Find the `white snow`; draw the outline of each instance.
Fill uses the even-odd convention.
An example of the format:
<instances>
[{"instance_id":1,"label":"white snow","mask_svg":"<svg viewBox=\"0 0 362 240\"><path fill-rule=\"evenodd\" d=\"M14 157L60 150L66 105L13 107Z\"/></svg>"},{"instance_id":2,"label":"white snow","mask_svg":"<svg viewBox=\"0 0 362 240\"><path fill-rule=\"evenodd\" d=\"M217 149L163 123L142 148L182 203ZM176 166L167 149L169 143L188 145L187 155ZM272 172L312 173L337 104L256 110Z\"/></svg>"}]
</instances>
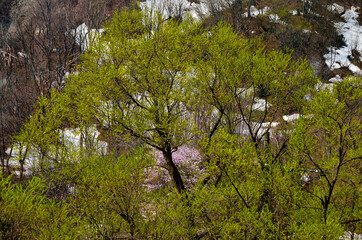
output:
<instances>
[{"instance_id":1,"label":"white snow","mask_svg":"<svg viewBox=\"0 0 362 240\"><path fill-rule=\"evenodd\" d=\"M264 136L268 131L273 137L276 133L276 130L275 130L280 123L278 122L261 122L263 123L255 122L250 122L250 126L253 133L256 133L257 131L257 137L261 137ZM237 127L236 130L236 134L240 135L249 136L250 134L248 126L245 122L241 122Z\"/></svg>"},{"instance_id":2,"label":"white snow","mask_svg":"<svg viewBox=\"0 0 362 240\"><path fill-rule=\"evenodd\" d=\"M7 81L7 79L5 78L1 79L0 80L0 88L1 88L6 85Z\"/></svg>"},{"instance_id":3,"label":"white snow","mask_svg":"<svg viewBox=\"0 0 362 240\"><path fill-rule=\"evenodd\" d=\"M248 87L250 88L237 88L236 90L236 94L240 96L245 98L248 97L253 96L255 93L255 89L252 87Z\"/></svg>"},{"instance_id":4,"label":"white snow","mask_svg":"<svg viewBox=\"0 0 362 240\"><path fill-rule=\"evenodd\" d=\"M276 23L283 24L281 25L286 25L286 23L284 21L280 20L279 16L276 14L269 14L268 16L271 22Z\"/></svg>"},{"instance_id":5,"label":"white snow","mask_svg":"<svg viewBox=\"0 0 362 240\"><path fill-rule=\"evenodd\" d=\"M146 0L145 2L141 2L140 5L141 9L146 10L152 14L154 10L158 12L165 18L176 16L180 16L185 17L188 13L193 19L201 20L210 15L214 12L223 10L230 7L235 0L200 0L200 3L191 3L186 0ZM278 15L270 13L269 14L270 10L267 6L262 9L257 9L253 4L250 8L250 16L255 17L259 15L267 15L270 21L274 23L285 24L285 22L281 21ZM248 17L248 11L242 14L244 17Z\"/></svg>"},{"instance_id":6,"label":"white snow","mask_svg":"<svg viewBox=\"0 0 362 240\"><path fill-rule=\"evenodd\" d=\"M195 19L202 19L210 14L212 10L222 10L230 1L225 0L223 1L216 1L200 0L200 3L191 3L186 0L146 0L145 2L141 2L140 5L141 9L151 12L155 11L159 12L162 16L166 18L174 16L181 16L183 17L189 14Z\"/></svg>"},{"instance_id":7,"label":"white snow","mask_svg":"<svg viewBox=\"0 0 362 240\"><path fill-rule=\"evenodd\" d=\"M101 152L106 153L107 151L108 144L106 142L97 140L100 134L97 130L95 125L92 125L94 126L88 128L82 132L81 132L79 128L74 129L70 129L68 128L64 130L60 130L60 134L62 142L65 145L71 149L75 150L79 150L80 147L94 147L97 152Z\"/></svg>"},{"instance_id":8,"label":"white snow","mask_svg":"<svg viewBox=\"0 0 362 240\"><path fill-rule=\"evenodd\" d=\"M18 54L20 57L27 58L28 56L28 55L22 52L18 52Z\"/></svg>"},{"instance_id":9,"label":"white snow","mask_svg":"<svg viewBox=\"0 0 362 240\"><path fill-rule=\"evenodd\" d=\"M68 78L70 76L70 72L66 71L64 74L64 78Z\"/></svg>"},{"instance_id":10,"label":"white snow","mask_svg":"<svg viewBox=\"0 0 362 240\"><path fill-rule=\"evenodd\" d=\"M100 141L97 139L100 134L94 125L81 133L80 129L71 129L59 130L59 139L63 146L67 147L68 150L72 150L76 151L81 149L81 147L92 147L99 153L106 153L108 145L105 141ZM20 176L20 160L24 160L24 169L23 176L29 176L38 168L42 154L36 147L29 147L26 156L24 156L26 151L26 146L19 144L14 145L12 151L11 148L7 149L6 154L11 155L9 159L9 167L13 167L17 170L12 172L17 176ZM54 158L53 154L50 146L49 150L50 152L48 157Z\"/></svg>"},{"instance_id":11,"label":"white snow","mask_svg":"<svg viewBox=\"0 0 362 240\"><path fill-rule=\"evenodd\" d=\"M324 90L328 89L330 91L334 90L333 89L333 84L331 83L325 83L319 82L314 86L316 90L321 91L319 90Z\"/></svg>"},{"instance_id":12,"label":"white snow","mask_svg":"<svg viewBox=\"0 0 362 240\"><path fill-rule=\"evenodd\" d=\"M88 39L87 37L89 33L89 30L85 23L84 23L80 25L74 30L73 35L75 38L76 43L81 46L81 50L84 51L87 49L89 42L88 44Z\"/></svg>"},{"instance_id":13,"label":"white snow","mask_svg":"<svg viewBox=\"0 0 362 240\"><path fill-rule=\"evenodd\" d=\"M350 64L348 67L348 69L352 72L357 76L362 76L362 72L360 68L357 66L353 64Z\"/></svg>"},{"instance_id":14,"label":"white snow","mask_svg":"<svg viewBox=\"0 0 362 240\"><path fill-rule=\"evenodd\" d=\"M285 25L286 23L280 20L280 17L276 14L270 13L270 9L269 7L265 7L262 9L258 9L253 4L250 8L250 16L252 17L256 17L259 15L267 15L271 22L276 23L282 24ZM243 13L244 18L245 17L248 17L248 12Z\"/></svg>"},{"instance_id":15,"label":"white snow","mask_svg":"<svg viewBox=\"0 0 362 240\"><path fill-rule=\"evenodd\" d=\"M250 16L253 17L257 17L259 15L263 15L267 13L270 9L267 7L262 8L264 9L260 9L256 8L253 4L250 8ZM245 17L248 17L248 12L246 12L242 15Z\"/></svg>"},{"instance_id":16,"label":"white snow","mask_svg":"<svg viewBox=\"0 0 362 240\"><path fill-rule=\"evenodd\" d=\"M310 181L310 175L307 173L301 173L301 178L300 178L302 182L306 183Z\"/></svg>"},{"instance_id":17,"label":"white snow","mask_svg":"<svg viewBox=\"0 0 362 240\"><path fill-rule=\"evenodd\" d=\"M276 127L281 123L277 122L263 122L265 123L261 123L261 127L264 128L268 129L270 128L274 128Z\"/></svg>"},{"instance_id":18,"label":"white snow","mask_svg":"<svg viewBox=\"0 0 362 240\"><path fill-rule=\"evenodd\" d=\"M251 107L253 111L254 110L265 111L266 109L272 106L269 102L268 104L265 99L255 98L257 97L255 97ZM253 97L255 93L255 89L251 87L249 88L237 88L236 92L238 96L245 98L251 98Z\"/></svg>"},{"instance_id":19,"label":"white snow","mask_svg":"<svg viewBox=\"0 0 362 240\"><path fill-rule=\"evenodd\" d=\"M284 121L289 122L296 121L300 116L300 114L294 114L290 115L284 115L283 118Z\"/></svg>"},{"instance_id":20,"label":"white snow","mask_svg":"<svg viewBox=\"0 0 362 240\"><path fill-rule=\"evenodd\" d=\"M23 156L26 151L26 147L24 146L15 146L13 150L11 152L11 148L10 148L6 150L6 154L10 155L10 157L8 161L9 165L9 167L16 169L16 170L12 172L17 176L20 176L20 168L21 166L20 161L24 158ZM34 161L34 156L31 155L33 154L29 154L27 158L26 157L24 161L23 170L23 175L26 176L30 176L33 172L35 160Z\"/></svg>"},{"instance_id":21,"label":"white snow","mask_svg":"<svg viewBox=\"0 0 362 240\"><path fill-rule=\"evenodd\" d=\"M351 7L351 9L347 10L341 17L345 19L345 22L339 22L335 23L335 27L338 33L343 35L345 40L346 46L342 47L338 49L334 47L328 47L329 53L324 55L325 61L327 65L332 71L338 69L342 67L346 67L354 74L358 76L362 74L361 69L357 66L352 64L349 60L353 58L352 54L352 50L356 50L362 55L362 28L356 19L357 19L359 15L357 12L359 8ZM362 60L362 57L359 58Z\"/></svg>"},{"instance_id":22,"label":"white snow","mask_svg":"<svg viewBox=\"0 0 362 240\"><path fill-rule=\"evenodd\" d=\"M339 13L337 14L341 14L345 11L344 7L336 3L334 3L332 4L327 6L327 9L332 12Z\"/></svg>"},{"instance_id":23,"label":"white snow","mask_svg":"<svg viewBox=\"0 0 362 240\"><path fill-rule=\"evenodd\" d=\"M358 240L362 240L362 234L353 233L349 231L347 232L345 232L343 236L340 237L341 240L352 240L350 239Z\"/></svg>"},{"instance_id":24,"label":"white snow","mask_svg":"<svg viewBox=\"0 0 362 240\"><path fill-rule=\"evenodd\" d=\"M98 33L99 34L103 33L106 30L102 29L89 29L87 25L84 23L80 25L75 29L72 29L70 32L71 35L75 37L75 40L77 44L81 46L81 50L82 52L87 50L88 49L93 37L96 37Z\"/></svg>"},{"instance_id":25,"label":"white snow","mask_svg":"<svg viewBox=\"0 0 362 240\"><path fill-rule=\"evenodd\" d=\"M272 105L268 103L265 101L267 100L255 98L254 102L252 106L252 110L254 110L265 111L268 106L268 108Z\"/></svg>"},{"instance_id":26,"label":"white snow","mask_svg":"<svg viewBox=\"0 0 362 240\"><path fill-rule=\"evenodd\" d=\"M338 75L336 75L336 76L330 79L329 78L329 82L335 83L343 81L343 79Z\"/></svg>"},{"instance_id":27,"label":"white snow","mask_svg":"<svg viewBox=\"0 0 362 240\"><path fill-rule=\"evenodd\" d=\"M306 94L304 97L304 101L305 100L310 102L312 99L312 98L310 94Z\"/></svg>"},{"instance_id":28,"label":"white snow","mask_svg":"<svg viewBox=\"0 0 362 240\"><path fill-rule=\"evenodd\" d=\"M296 15L298 15L298 11L296 10L291 10L288 12L295 16Z\"/></svg>"}]
</instances>

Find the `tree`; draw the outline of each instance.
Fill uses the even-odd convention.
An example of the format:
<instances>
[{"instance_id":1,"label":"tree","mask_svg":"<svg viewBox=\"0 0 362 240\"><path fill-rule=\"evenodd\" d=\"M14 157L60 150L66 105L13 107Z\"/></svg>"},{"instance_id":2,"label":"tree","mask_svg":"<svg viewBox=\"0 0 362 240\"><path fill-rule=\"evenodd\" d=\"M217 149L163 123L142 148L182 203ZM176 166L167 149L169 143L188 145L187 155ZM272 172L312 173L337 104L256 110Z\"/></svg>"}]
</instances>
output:
<instances>
[{"instance_id":1,"label":"tree","mask_svg":"<svg viewBox=\"0 0 362 240\"><path fill-rule=\"evenodd\" d=\"M0 155L1 163L5 162L5 152L12 142L10 136L18 132L33 110L33 105L39 95L49 95L52 89L62 90L68 73L75 70L79 60L81 45L79 46L73 33L77 30L77 26L84 22L92 28L99 29L115 8L125 5L130 5L130 1L119 1L115 3L111 1L74 1L70 0L60 1L47 0L13 1L0 1L0 21L3 10L6 16L11 15L11 23L9 28L1 28L0 41L0 116ZM3 171L7 170L3 166Z\"/></svg>"},{"instance_id":2,"label":"tree","mask_svg":"<svg viewBox=\"0 0 362 240\"><path fill-rule=\"evenodd\" d=\"M36 148L39 159L38 169L35 173L47 182L46 195L57 203L67 203L72 210L63 221L72 223L72 216L80 216L78 233L80 237L99 238L134 237L175 239L180 238L286 238L293 235L303 238L310 226L322 227L314 231L318 237L334 237L342 234L345 225L358 230L360 208L358 183L360 179L353 177L359 166L357 162L360 158L360 83L352 81L337 85L334 93L325 92L313 94L311 104L304 98L316 81L305 60L294 61L291 54L266 50L259 39L248 40L239 36L225 23L206 29L190 19L174 20L135 9L116 13L113 21L107 24L104 36L94 36L95 40L83 57L78 73L71 76L62 92L51 91L49 95L39 99L36 110L16 140L24 146L29 146L28 155ZM201 160L196 163L203 166L200 179L191 186L186 186L185 177L176 163L176 154L181 147L198 148ZM154 150L163 156L164 166L174 186L150 189L146 178L150 168L156 165ZM91 142L90 129L94 124L101 133L101 138L130 146L120 151L99 152ZM86 136L76 149L65 141L65 130L75 129ZM318 169L314 184L304 184L301 172ZM296 123L280 122L284 114L302 113L301 119ZM340 212L336 207L348 202L349 207ZM332 229L334 222L338 222L337 229ZM351 193L355 194L353 198L345 197ZM347 210L348 215L338 219Z\"/></svg>"},{"instance_id":3,"label":"tree","mask_svg":"<svg viewBox=\"0 0 362 240\"><path fill-rule=\"evenodd\" d=\"M292 142L293 146L290 150L293 155L298 160L300 169L314 169L318 173L302 194L305 199L302 203L303 208L295 213L307 216L315 216L314 226L321 225L324 230L317 233L322 237L329 238L337 237L340 232L333 232L341 228L348 229L353 232L361 227L361 220L359 216L361 211L360 187L361 181L360 173L362 156L361 151L361 99L362 95L361 79L349 78L333 86L333 90L328 89L318 92L313 100L305 110L304 117L297 123ZM298 224L298 220L293 224Z\"/></svg>"},{"instance_id":4,"label":"tree","mask_svg":"<svg viewBox=\"0 0 362 240\"><path fill-rule=\"evenodd\" d=\"M169 172L173 179L175 186L180 193L185 190L184 183L172 157L173 152L189 140L191 127L187 118L187 107L190 100L191 87L189 79L192 72L193 57L201 52L197 43L203 38L199 31L199 25L189 20L179 23L165 20L158 16L151 18L138 10L129 12L121 11L116 15L113 23L108 26L106 36L94 44L89 52L85 55L80 74L72 78L70 85L72 89L78 92L79 96L80 111L91 111L103 129L112 132L123 132L162 152ZM79 89L80 84L85 87ZM142 21L146 21L145 25Z\"/></svg>"},{"instance_id":5,"label":"tree","mask_svg":"<svg viewBox=\"0 0 362 240\"><path fill-rule=\"evenodd\" d=\"M202 121L209 125L203 128L210 139L218 128L225 128L228 134L238 134L255 144L255 151L259 152L264 138L270 133L271 129L282 116L301 110L305 102L304 97L316 81L306 61L294 61L291 54L284 54L278 51L266 51L261 43L256 40L250 40L241 38L228 27L221 25L214 28L205 48L205 56L196 65L195 82L199 86L197 94L205 97L198 99L198 106L203 105L203 109L209 111L206 116L211 116L208 121ZM282 149L275 149L275 157L285 147L285 143L275 144Z\"/></svg>"},{"instance_id":6,"label":"tree","mask_svg":"<svg viewBox=\"0 0 362 240\"><path fill-rule=\"evenodd\" d=\"M35 88L32 84L32 82L26 80L26 74L23 70L24 65L14 56L10 52L0 57L1 70L0 75L1 80L0 89L0 155L2 172L8 171L8 156L5 152L11 143L11 135L15 135L19 131L26 120L34 109L33 104L36 100L38 95ZM5 165L5 159L7 160Z\"/></svg>"},{"instance_id":7,"label":"tree","mask_svg":"<svg viewBox=\"0 0 362 240\"><path fill-rule=\"evenodd\" d=\"M89 51L84 55L79 74L71 77L61 102L56 95L41 108L51 112L63 111L67 106L76 109L76 117L61 113L52 117L58 121L64 117L75 124L96 121L102 130L114 136L126 135L161 152L165 160L167 168L179 193L185 192L185 185L178 168L175 164L172 155L181 146L197 138L193 129L198 128L205 130L210 139L217 130L224 127L229 134L240 133L253 142L257 151L262 139L271 127L271 122L283 114L298 109L307 89L314 81L310 70L306 70L306 62L294 62L290 55L284 55L280 52L274 51L267 53L259 42L242 39L225 24L221 24L211 29L211 34L201 29L200 25L189 19L181 22L162 19L160 15L152 16L138 10L128 11L121 11L115 15L114 21L107 26L107 34L93 43ZM211 118L203 123L198 123L199 109L210 112ZM52 107L52 101L61 103L63 100L67 103L60 107ZM281 144L280 149L275 151L275 157L286 145ZM50 132L57 130L54 125L46 135L51 136ZM28 136L21 139L38 139ZM71 110L66 110L70 115L75 113ZM42 109L38 114L46 115Z\"/></svg>"},{"instance_id":8,"label":"tree","mask_svg":"<svg viewBox=\"0 0 362 240\"><path fill-rule=\"evenodd\" d=\"M65 78L66 72L72 70L79 56L76 42L73 36L67 34L71 29L75 29L77 25L75 14L75 5L68 1L37 0L33 1L19 1L12 11L12 15L13 21L10 27L9 31L12 37L17 44L12 46L22 53L24 57L19 59L24 65L25 70L27 73L27 79L32 82L37 87L38 95L44 95L49 94L50 89L54 88L61 89Z\"/></svg>"}]
</instances>

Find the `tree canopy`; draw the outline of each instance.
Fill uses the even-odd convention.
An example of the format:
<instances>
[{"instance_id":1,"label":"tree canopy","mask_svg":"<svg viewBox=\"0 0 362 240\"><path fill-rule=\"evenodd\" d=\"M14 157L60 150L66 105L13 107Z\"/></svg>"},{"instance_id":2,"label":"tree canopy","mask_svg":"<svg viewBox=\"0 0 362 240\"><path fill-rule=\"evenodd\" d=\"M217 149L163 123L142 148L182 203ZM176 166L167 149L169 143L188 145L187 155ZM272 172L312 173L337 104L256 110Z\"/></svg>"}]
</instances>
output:
<instances>
[{"instance_id":1,"label":"tree canopy","mask_svg":"<svg viewBox=\"0 0 362 240\"><path fill-rule=\"evenodd\" d=\"M77 73L68 78L64 90L39 99L36 110L15 141L14 147L23 173L24 165L32 162L32 180L18 187L11 184L9 178L1 177L0 224L2 238L25 238L44 239L50 236L57 239L91 238L110 239L125 238L150 239L263 239L288 238L329 239L338 238L345 231L357 232L361 230L360 170L361 150L361 80L352 78L323 91L313 88L317 81L306 60L295 61L290 54L267 50L260 39L246 39L236 33L224 21L209 29L190 19L165 19L156 14L135 9L127 11L120 10L106 26L104 35L95 35L89 49L83 56ZM281 120L290 114L300 114L296 122ZM70 131L80 135L77 143L68 140ZM19 211L29 205L35 212ZM107 150L101 147L102 142L107 144Z\"/></svg>"}]
</instances>

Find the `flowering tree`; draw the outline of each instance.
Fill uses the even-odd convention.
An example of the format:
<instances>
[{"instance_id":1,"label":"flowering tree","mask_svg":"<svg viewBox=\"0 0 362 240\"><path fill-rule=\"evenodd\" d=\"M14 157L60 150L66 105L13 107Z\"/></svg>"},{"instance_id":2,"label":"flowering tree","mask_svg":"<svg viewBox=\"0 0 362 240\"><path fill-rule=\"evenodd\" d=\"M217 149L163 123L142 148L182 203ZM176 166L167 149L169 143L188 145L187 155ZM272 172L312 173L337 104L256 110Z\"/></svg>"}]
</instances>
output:
<instances>
[{"instance_id":1,"label":"flowering tree","mask_svg":"<svg viewBox=\"0 0 362 240\"><path fill-rule=\"evenodd\" d=\"M189 19L182 21L164 18L137 10L119 11L105 29L103 36L94 36L95 40L84 55L77 75L71 76L64 90L40 99L35 112L16 140L41 152L40 157L46 163L38 174L49 183L35 192L54 200L48 203L50 213L68 224L75 231L65 232L54 224L45 229L40 223L47 215L37 222L23 227L30 234L50 234L52 228L57 228L61 237L78 238L200 239L204 237L212 239L285 239L293 235L299 238L337 238L346 230L354 231L360 229L360 164L361 142L360 81L355 79L336 85L332 93L327 91L310 95L311 103L303 98L315 80L305 61L293 61L291 55L275 51L266 51L260 41L243 39L223 23L206 30L200 24ZM66 141L65 128L77 128L84 136L94 124L104 140L131 143L129 148L116 152L98 152L92 143L94 138L72 146ZM296 124L281 122L283 114L298 112L302 115ZM0 210L0 221L11 224L12 219L22 219L22 212L16 212L20 218L8 210L5 216ZM8 209L9 197L0 199L4 209ZM286 130L267 134L271 126ZM55 210L67 206L60 218ZM310 176L305 175L306 171L314 173ZM312 183L303 181L314 178ZM64 194L51 194L57 191Z\"/></svg>"},{"instance_id":2,"label":"flowering tree","mask_svg":"<svg viewBox=\"0 0 362 240\"><path fill-rule=\"evenodd\" d=\"M182 193L185 189L185 184L175 163L173 155L177 148L185 144L190 139L192 127L188 118L187 106L189 105L191 88L190 77L194 56L201 53L198 43L202 37L200 33L199 25L189 20L180 23L170 20L165 20L158 16L149 16L145 13L138 10L127 12L121 11L116 15L114 21L108 26L106 35L94 43L84 57L80 74L73 77L69 85L69 91L74 90L79 96L80 112L88 111L92 112L103 130L114 133L120 133L125 134L161 152L168 171L178 192Z\"/></svg>"}]
</instances>

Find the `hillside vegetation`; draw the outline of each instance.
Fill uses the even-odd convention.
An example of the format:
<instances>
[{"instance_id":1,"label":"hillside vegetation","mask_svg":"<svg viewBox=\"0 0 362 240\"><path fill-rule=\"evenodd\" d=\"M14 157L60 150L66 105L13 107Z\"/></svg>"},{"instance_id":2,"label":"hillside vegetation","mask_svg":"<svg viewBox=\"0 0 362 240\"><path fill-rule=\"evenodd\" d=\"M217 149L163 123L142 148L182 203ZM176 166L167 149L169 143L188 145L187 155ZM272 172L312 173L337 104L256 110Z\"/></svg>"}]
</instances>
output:
<instances>
[{"instance_id":1,"label":"hillside vegetation","mask_svg":"<svg viewBox=\"0 0 362 240\"><path fill-rule=\"evenodd\" d=\"M159 12L148 9L149 0L136 5L129 1L65 1L37 0L15 2L9 13L11 20L3 30L1 41L0 97L1 155L0 192L0 239L349 239L362 233L361 175L362 171L362 78L350 75L350 67L333 68L326 63L327 46L342 49L350 44L335 26L334 22L356 20L358 3L353 2L334 5L328 1L208 1L180 2L156 8L156 2L151 3ZM359 49L356 45L349 64L358 67ZM326 6L343 7L350 17Z\"/></svg>"}]
</instances>

